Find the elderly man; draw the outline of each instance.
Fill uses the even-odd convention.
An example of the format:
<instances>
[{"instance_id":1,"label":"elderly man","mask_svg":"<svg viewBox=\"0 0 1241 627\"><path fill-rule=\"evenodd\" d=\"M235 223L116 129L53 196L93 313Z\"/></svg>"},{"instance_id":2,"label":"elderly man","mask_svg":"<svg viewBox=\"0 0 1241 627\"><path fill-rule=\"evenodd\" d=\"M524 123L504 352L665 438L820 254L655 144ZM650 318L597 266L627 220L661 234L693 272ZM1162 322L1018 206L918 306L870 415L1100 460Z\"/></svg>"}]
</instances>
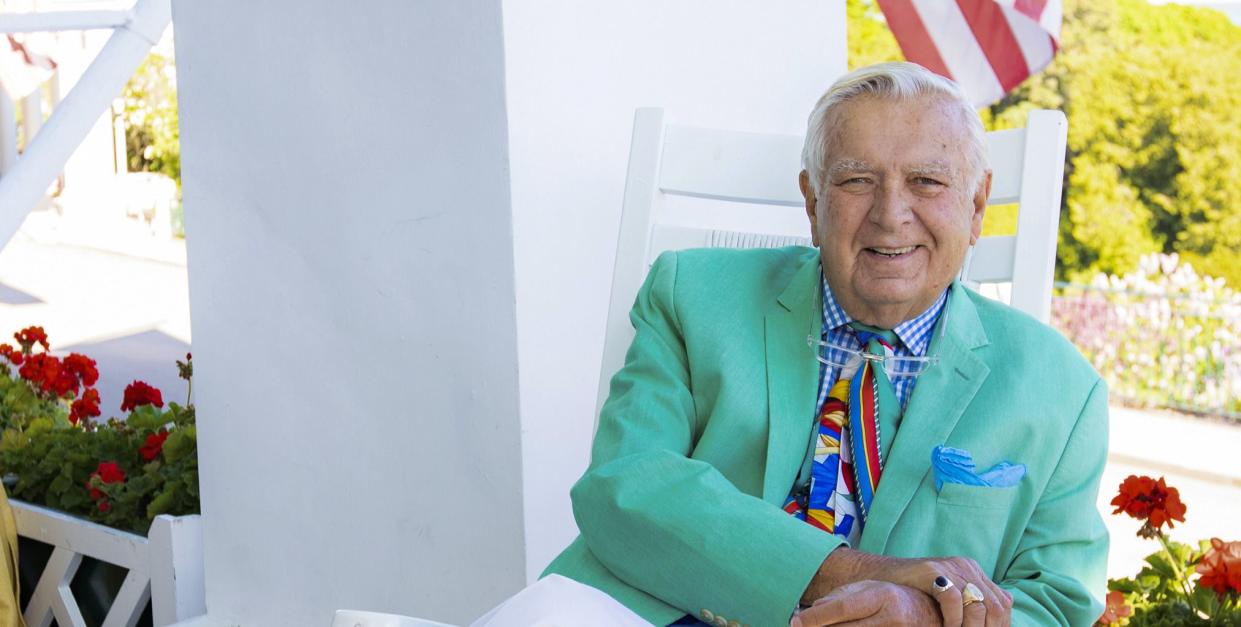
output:
<instances>
[{"instance_id":1,"label":"elderly man","mask_svg":"<svg viewBox=\"0 0 1241 627\"><path fill-rule=\"evenodd\" d=\"M631 312L636 336L601 414L590 467L571 493L581 535L546 571L594 587L653 624L773 625L882 624L1008 625L1090 625L1101 609L1108 536L1094 504L1106 454L1106 388L1074 348L1049 327L953 282L980 230L991 183L979 118L956 85L913 64L885 64L855 71L835 82L810 115L800 182L815 247L768 250L694 250L663 254L653 266Z\"/></svg>"}]
</instances>

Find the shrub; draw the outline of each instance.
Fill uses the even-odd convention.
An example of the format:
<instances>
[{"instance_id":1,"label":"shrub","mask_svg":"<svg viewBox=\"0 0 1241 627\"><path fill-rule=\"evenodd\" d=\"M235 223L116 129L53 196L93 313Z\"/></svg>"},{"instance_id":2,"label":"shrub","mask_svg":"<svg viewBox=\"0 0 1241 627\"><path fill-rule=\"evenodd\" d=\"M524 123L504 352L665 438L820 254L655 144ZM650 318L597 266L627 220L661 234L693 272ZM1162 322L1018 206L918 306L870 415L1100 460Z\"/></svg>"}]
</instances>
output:
<instances>
[{"instance_id":1,"label":"shrub","mask_svg":"<svg viewBox=\"0 0 1241 627\"><path fill-rule=\"evenodd\" d=\"M129 413L124 421L112 418L98 425L98 393L83 384L97 380L93 360L74 354L62 359L47 354L46 337L37 326L15 333L22 350L0 344L0 472L11 496L118 528L145 534L151 520L159 514L185 515L199 512L195 417L193 405L164 404L160 391L138 380L126 387L121 410ZM177 361L181 377L190 384L192 372L191 356L187 354L185 362ZM36 342L23 341L24 334L33 329ZM79 379L76 388L69 380L71 375ZM41 337L43 352L36 350Z\"/></svg>"}]
</instances>

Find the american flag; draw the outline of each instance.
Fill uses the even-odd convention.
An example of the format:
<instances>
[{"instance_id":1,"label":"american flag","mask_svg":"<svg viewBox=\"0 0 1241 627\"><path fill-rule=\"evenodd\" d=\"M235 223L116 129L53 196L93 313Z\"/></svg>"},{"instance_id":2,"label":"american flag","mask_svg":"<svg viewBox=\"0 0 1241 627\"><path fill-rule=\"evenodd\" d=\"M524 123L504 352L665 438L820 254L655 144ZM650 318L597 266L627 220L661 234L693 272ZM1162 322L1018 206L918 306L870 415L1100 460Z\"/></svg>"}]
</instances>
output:
<instances>
[{"instance_id":1,"label":"american flag","mask_svg":"<svg viewBox=\"0 0 1241 627\"><path fill-rule=\"evenodd\" d=\"M1044 68L1056 53L1062 18L1062 0L877 0L906 59L958 82L978 107L994 103L1032 74Z\"/></svg>"}]
</instances>

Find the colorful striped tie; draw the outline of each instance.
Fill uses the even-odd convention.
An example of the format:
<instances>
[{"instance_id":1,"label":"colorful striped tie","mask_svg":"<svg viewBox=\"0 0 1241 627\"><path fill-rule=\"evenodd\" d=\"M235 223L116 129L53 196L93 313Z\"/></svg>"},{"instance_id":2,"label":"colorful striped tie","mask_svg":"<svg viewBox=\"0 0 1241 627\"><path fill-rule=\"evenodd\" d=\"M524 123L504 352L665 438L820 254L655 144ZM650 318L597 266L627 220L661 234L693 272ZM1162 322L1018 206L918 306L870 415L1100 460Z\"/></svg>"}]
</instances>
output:
<instances>
[{"instance_id":1,"label":"colorful striped tie","mask_svg":"<svg viewBox=\"0 0 1241 627\"><path fill-rule=\"evenodd\" d=\"M868 514L879 483L884 459L889 448L900 412L900 407L882 362L864 360L850 382L849 393L849 434L856 488L863 524ZM893 332L853 322L851 326L869 354L881 356L890 356L897 340Z\"/></svg>"},{"instance_id":2,"label":"colorful striped tie","mask_svg":"<svg viewBox=\"0 0 1241 627\"><path fill-rule=\"evenodd\" d=\"M830 390L820 412L809 485L795 490L786 501L784 509L789 513L825 531L856 541L878 485L889 444L880 434L886 434L889 441L895 431L900 406L885 370L879 361L863 360L854 372L843 372ZM894 333L855 323L850 324L869 354L889 356L897 340ZM845 429L848 435L851 463L842 460L840 445Z\"/></svg>"}]
</instances>

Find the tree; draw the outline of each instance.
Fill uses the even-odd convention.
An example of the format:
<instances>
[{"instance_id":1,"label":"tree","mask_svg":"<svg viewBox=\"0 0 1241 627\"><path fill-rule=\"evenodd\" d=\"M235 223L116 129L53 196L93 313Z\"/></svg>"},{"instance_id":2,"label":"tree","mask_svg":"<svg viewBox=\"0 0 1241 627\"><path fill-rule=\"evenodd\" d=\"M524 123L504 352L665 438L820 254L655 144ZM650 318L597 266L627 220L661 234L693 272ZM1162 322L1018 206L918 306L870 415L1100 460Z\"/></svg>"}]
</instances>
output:
<instances>
[{"instance_id":1,"label":"tree","mask_svg":"<svg viewBox=\"0 0 1241 627\"><path fill-rule=\"evenodd\" d=\"M175 65L171 57L152 52L147 57L124 88L122 95L124 105L122 116L125 122L129 171L156 172L167 175L180 185L179 120L176 96Z\"/></svg>"},{"instance_id":2,"label":"tree","mask_svg":"<svg viewBox=\"0 0 1241 627\"><path fill-rule=\"evenodd\" d=\"M1140 256L1151 252L1178 253L1203 274L1223 277L1235 288L1241 284L1241 128L1233 118L1241 102L1241 87L1230 78L1241 74L1241 30L1216 11L1170 4L1154 6L1143 0L1064 0L1065 17L1059 52L1051 64L981 114L989 129L1020 127L1033 108L1061 108L1069 118L1069 136L1057 270L1061 279L1080 280L1100 271L1121 273L1134 269ZM892 49L876 31L881 14L871 0L849 0L850 54L861 65L886 58ZM1015 221L999 207L1000 221Z\"/></svg>"}]
</instances>

